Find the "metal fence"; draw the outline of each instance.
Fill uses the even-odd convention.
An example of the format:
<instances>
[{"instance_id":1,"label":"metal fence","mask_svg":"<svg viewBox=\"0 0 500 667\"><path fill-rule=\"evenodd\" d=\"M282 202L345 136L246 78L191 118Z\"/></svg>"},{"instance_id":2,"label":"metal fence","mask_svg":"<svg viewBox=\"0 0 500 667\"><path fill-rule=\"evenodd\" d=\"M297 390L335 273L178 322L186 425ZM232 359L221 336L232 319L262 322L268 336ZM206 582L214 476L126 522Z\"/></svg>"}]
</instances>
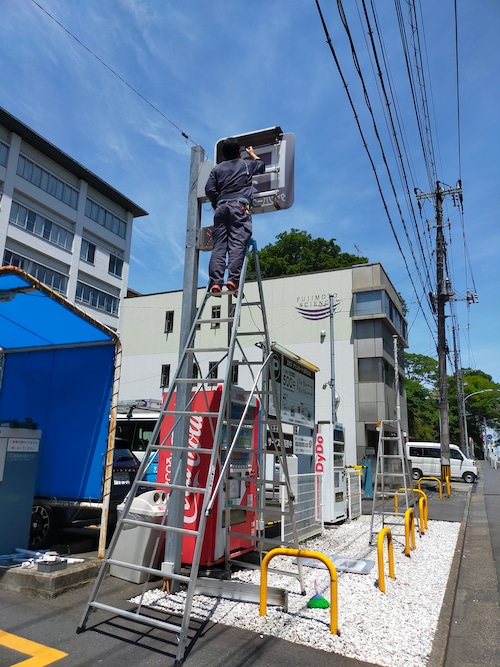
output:
<instances>
[{"instance_id":1,"label":"metal fence","mask_svg":"<svg viewBox=\"0 0 500 667\"><path fill-rule=\"evenodd\" d=\"M362 492L361 488L362 470L358 469L347 468L346 472L347 490L348 508L347 507L348 518L352 520L361 516L362 514Z\"/></svg>"},{"instance_id":2,"label":"metal fence","mask_svg":"<svg viewBox=\"0 0 500 667\"><path fill-rule=\"evenodd\" d=\"M323 528L322 511L322 475L317 473L290 475L290 484L295 497L295 514L299 543L322 533ZM281 525L281 539L283 543L293 542L293 535L290 517L286 514L288 507L286 486L281 486L280 498L281 508L284 519Z\"/></svg>"}]
</instances>

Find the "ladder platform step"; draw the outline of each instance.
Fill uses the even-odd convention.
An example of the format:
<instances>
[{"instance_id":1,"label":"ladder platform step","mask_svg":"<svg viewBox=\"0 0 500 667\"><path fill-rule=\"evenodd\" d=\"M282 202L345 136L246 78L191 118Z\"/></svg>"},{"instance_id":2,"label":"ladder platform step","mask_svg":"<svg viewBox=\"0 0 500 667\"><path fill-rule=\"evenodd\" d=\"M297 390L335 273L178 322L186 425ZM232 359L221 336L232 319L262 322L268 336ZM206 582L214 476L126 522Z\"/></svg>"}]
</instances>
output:
<instances>
[{"instance_id":1,"label":"ladder platform step","mask_svg":"<svg viewBox=\"0 0 500 667\"><path fill-rule=\"evenodd\" d=\"M224 580L205 577L199 577L196 581L195 594L205 595L219 597L227 599L251 602L260 602L260 585L233 580ZM273 587L268 587L267 592L267 598L268 604L283 607L286 612L288 608L288 592L284 589ZM230 561L235 564L239 564L241 562Z\"/></svg>"}]
</instances>

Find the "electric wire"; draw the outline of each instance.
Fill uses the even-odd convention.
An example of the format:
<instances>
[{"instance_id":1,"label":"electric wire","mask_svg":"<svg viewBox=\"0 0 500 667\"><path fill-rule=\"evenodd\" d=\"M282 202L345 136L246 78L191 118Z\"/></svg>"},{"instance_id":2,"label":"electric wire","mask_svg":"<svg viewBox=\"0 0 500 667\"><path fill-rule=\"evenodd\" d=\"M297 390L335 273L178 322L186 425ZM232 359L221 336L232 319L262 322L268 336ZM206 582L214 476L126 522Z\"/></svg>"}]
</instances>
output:
<instances>
[{"instance_id":1,"label":"electric wire","mask_svg":"<svg viewBox=\"0 0 500 667\"><path fill-rule=\"evenodd\" d=\"M124 84L136 95L148 105L178 131L184 139L194 145L196 145L189 135L185 132L179 126L152 103L123 77L105 62L93 51L87 46L40 4L35 0L30 0L74 40L110 72Z\"/></svg>"},{"instance_id":2,"label":"electric wire","mask_svg":"<svg viewBox=\"0 0 500 667\"><path fill-rule=\"evenodd\" d=\"M401 213L401 220L413 260L422 286L429 288L431 283L428 263L421 240L412 199L410 195L410 186L404 157L407 158L407 152L403 142L398 139L401 133L396 130L394 116L398 121L398 128L400 123L397 117L397 106L394 102L393 88L385 85L381 64L383 61L388 81L390 82L390 77L385 66L385 57L379 58L377 48L374 40L372 27L365 0L362 0L364 15L370 39L371 52L375 60L376 74L376 80L379 84L383 100L383 105L390 130L390 135L395 151L396 162L400 169L400 174L410 217L416 230L416 237L420 253L421 262L417 261L414 250L412 241L403 215ZM374 18L377 36L381 47L382 55L384 52L382 39L375 14ZM425 268L425 277L422 273L421 267ZM374 12L373 1L371 5Z\"/></svg>"},{"instance_id":3,"label":"electric wire","mask_svg":"<svg viewBox=\"0 0 500 667\"><path fill-rule=\"evenodd\" d=\"M382 187L374 159L368 146L364 131L361 126L360 119L337 55L336 51L334 47L318 0L315 0L317 9L327 42L348 98L349 103L353 112L359 133L377 183L379 194L381 198L384 209L399 251L403 259L404 264L415 294L419 298L415 283L408 265L406 257L399 240ZM384 164L388 168L387 162L371 107L368 92L365 86L353 42L351 37L350 41L352 55L355 65L356 70L361 80L365 101L371 113L372 121L375 133L378 137L380 147L382 151ZM344 18L344 24L348 38L350 38L348 26L346 25L345 14L343 10L342 3L338 0L337 5L342 21L342 15ZM428 321L426 312L420 301L418 301L422 314L432 335L433 329ZM397 198L391 176L391 181L394 193Z\"/></svg>"}]
</instances>

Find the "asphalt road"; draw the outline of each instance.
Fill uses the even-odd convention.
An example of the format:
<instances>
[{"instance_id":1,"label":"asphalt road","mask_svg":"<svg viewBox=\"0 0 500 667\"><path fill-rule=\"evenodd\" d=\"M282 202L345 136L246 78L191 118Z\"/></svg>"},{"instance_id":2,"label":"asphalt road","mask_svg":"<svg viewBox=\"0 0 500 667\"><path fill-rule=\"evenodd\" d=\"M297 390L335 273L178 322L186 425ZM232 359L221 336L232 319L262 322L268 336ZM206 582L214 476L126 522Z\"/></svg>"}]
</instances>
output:
<instances>
[{"instance_id":1,"label":"asphalt road","mask_svg":"<svg viewBox=\"0 0 500 667\"><path fill-rule=\"evenodd\" d=\"M31 654L36 659L29 667L42 667L53 664L63 667L121 667L133 665L144 667L170 667L175 664L176 640L162 630L142 626L99 610L91 612L84 632L77 633L87 606L92 584L70 590L53 599L44 599L0 588L0 667L20 666ZM480 482L471 489L470 509L465 508L464 540L455 564L456 575L453 586L447 592L443 609L446 621L436 636L435 645L438 649L431 667L496 667L498 663L498 639L500 632L499 578L500 574L500 470L492 470L482 463L483 473ZM190 638L196 639L186 654L184 665L188 667L289 667L299 665L329 667L370 667L369 663L362 662L273 638L218 624L192 623ZM460 521L464 515L464 501L453 501L453 493L451 502L432 499L429 503L429 519ZM138 593L142 586L109 576L103 584L115 599L118 607ZM70 546L73 554L82 545L74 540Z\"/></svg>"}]
</instances>

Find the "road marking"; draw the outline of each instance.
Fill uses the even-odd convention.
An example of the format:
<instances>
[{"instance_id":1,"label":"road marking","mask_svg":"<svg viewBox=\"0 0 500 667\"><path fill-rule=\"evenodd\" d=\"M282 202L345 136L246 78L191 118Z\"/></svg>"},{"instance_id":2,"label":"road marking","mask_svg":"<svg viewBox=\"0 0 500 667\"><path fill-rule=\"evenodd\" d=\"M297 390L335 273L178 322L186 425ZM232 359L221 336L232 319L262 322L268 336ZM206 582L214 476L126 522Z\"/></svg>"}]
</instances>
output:
<instances>
[{"instance_id":1,"label":"road marking","mask_svg":"<svg viewBox=\"0 0 500 667\"><path fill-rule=\"evenodd\" d=\"M58 650L43 645L27 639L0 630L0 644L10 649L29 655L29 658L11 665L10 667L45 667L67 656L68 654Z\"/></svg>"}]
</instances>

